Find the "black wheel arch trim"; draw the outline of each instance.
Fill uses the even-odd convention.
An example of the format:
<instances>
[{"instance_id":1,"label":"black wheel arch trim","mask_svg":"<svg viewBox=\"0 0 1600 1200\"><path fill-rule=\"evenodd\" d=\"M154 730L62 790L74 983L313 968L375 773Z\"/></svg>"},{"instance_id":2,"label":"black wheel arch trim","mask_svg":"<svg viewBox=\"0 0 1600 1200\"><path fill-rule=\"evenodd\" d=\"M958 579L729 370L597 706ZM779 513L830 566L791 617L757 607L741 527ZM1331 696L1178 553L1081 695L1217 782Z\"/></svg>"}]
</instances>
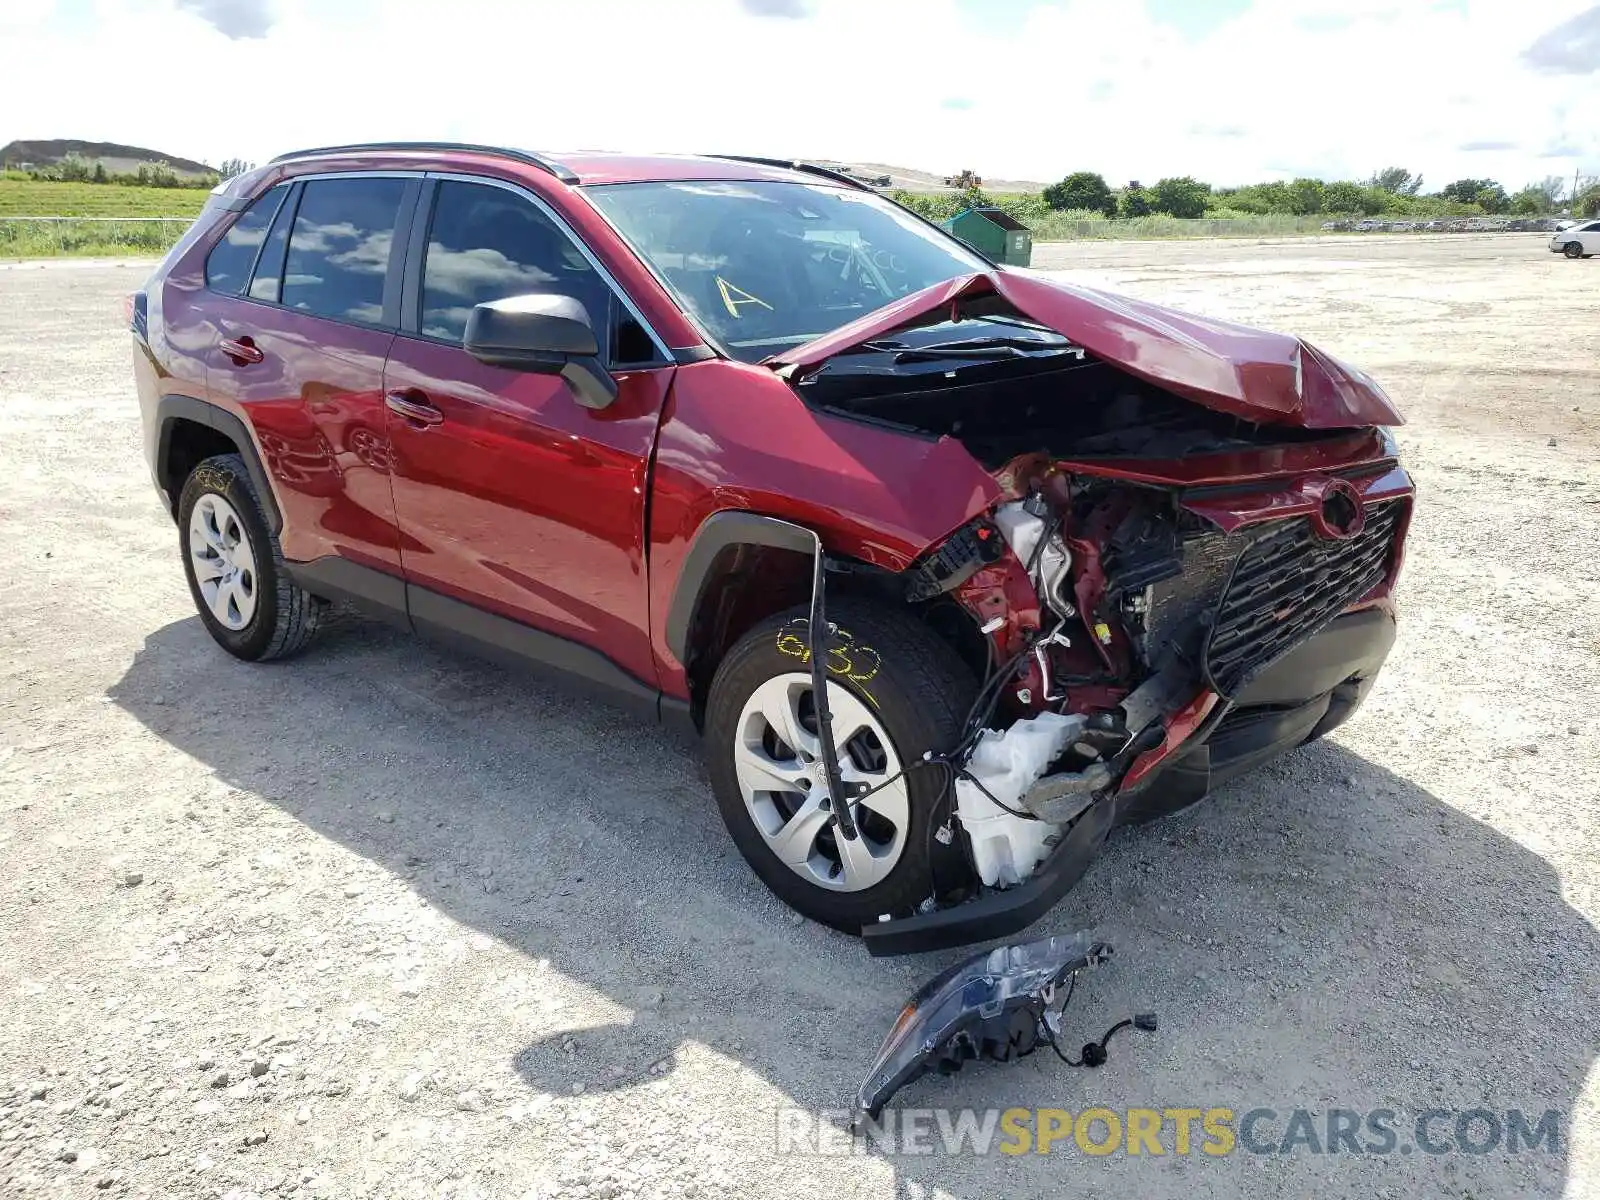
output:
<instances>
[{"instance_id":1,"label":"black wheel arch trim","mask_svg":"<svg viewBox=\"0 0 1600 1200\"><path fill-rule=\"evenodd\" d=\"M157 438L156 469L158 479L165 481L168 476L172 437L177 420L188 420L210 428L233 441L249 472L271 533L276 536L282 532L282 515L256 443L248 426L237 416L213 404L181 394L169 394L161 397L157 405ZM172 493L169 497L176 515L177 495Z\"/></svg>"},{"instance_id":2,"label":"black wheel arch trim","mask_svg":"<svg viewBox=\"0 0 1600 1200\"><path fill-rule=\"evenodd\" d=\"M699 527L681 568L666 618L665 635L668 648L681 664L687 665L688 638L694 615L710 578L712 568L722 552L738 545L756 545L793 551L810 558L816 554L813 531L789 521L744 510L722 510L711 515Z\"/></svg>"}]
</instances>

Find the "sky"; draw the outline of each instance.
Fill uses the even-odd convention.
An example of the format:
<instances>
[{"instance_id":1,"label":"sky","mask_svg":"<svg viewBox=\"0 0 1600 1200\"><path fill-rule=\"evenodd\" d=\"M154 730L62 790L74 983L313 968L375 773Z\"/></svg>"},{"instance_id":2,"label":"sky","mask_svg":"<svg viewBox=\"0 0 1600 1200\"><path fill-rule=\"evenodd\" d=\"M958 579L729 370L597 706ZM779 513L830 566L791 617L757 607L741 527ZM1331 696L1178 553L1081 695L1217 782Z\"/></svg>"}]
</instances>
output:
<instances>
[{"instance_id":1,"label":"sky","mask_svg":"<svg viewBox=\"0 0 1600 1200\"><path fill-rule=\"evenodd\" d=\"M746 153L884 163L946 173L969 167L988 177L1050 181L1076 170L1100 171L1113 185L1187 173L1220 185L1299 176L1362 179L1389 165L1422 173L1429 191L1459 177L1493 178L1511 190L1549 175L1600 174L1600 5L1580 0L0 0L0 140L63 137L131 143L214 163L235 157L258 162L293 148L361 140L442 138L551 150L575 148Z\"/></svg>"}]
</instances>

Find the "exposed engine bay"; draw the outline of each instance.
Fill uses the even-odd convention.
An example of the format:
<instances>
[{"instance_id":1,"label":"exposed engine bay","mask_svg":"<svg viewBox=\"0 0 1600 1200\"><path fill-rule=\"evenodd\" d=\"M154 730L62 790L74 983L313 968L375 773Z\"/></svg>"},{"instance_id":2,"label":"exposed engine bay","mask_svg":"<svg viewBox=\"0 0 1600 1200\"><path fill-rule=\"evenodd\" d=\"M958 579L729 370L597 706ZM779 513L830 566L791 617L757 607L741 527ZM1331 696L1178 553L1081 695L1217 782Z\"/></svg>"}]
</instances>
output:
<instances>
[{"instance_id":1,"label":"exposed engine bay","mask_svg":"<svg viewBox=\"0 0 1600 1200\"><path fill-rule=\"evenodd\" d=\"M951 761L953 809L984 901L1043 884L1047 863L1075 879L1113 824L1163 815L1202 798L1217 766L1256 760L1323 733L1351 712L1392 641L1392 618L1292 666L1287 684L1272 672L1360 602L1379 603L1398 570L1411 489L1382 430L1248 419L1161 388L992 298L861 341L787 377L813 408L920 436L957 439L996 479L1004 500L923 555L905 574L905 600L930 609L956 604L980 631L983 661L968 657L984 683ZM873 953L894 953L975 939L943 936L939 911L863 929ZM1029 918L995 924L997 935L1026 924ZM1227 751L1214 760L1205 751L1208 739Z\"/></svg>"},{"instance_id":2,"label":"exposed engine bay","mask_svg":"<svg viewBox=\"0 0 1600 1200\"><path fill-rule=\"evenodd\" d=\"M1326 438L1327 431L1263 425L1200 407L1101 360L1061 335L1024 319L995 315L936 323L865 342L850 353L833 358L799 382L801 393L813 406L929 436L954 436L991 471L1023 453L1076 458L1127 457L1162 459Z\"/></svg>"}]
</instances>

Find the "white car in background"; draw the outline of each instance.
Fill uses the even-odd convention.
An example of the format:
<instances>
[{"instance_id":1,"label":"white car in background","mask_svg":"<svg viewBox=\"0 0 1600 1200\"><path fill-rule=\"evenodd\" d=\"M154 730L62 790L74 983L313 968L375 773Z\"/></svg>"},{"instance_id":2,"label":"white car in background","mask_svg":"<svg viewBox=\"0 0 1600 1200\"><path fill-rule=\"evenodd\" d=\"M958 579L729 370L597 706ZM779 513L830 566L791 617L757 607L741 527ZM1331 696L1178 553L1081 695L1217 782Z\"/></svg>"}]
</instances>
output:
<instances>
[{"instance_id":1,"label":"white car in background","mask_svg":"<svg viewBox=\"0 0 1600 1200\"><path fill-rule=\"evenodd\" d=\"M1562 253L1570 259L1588 258L1600 252L1600 221L1579 222L1565 229L1559 230L1550 237L1549 248L1553 253Z\"/></svg>"}]
</instances>

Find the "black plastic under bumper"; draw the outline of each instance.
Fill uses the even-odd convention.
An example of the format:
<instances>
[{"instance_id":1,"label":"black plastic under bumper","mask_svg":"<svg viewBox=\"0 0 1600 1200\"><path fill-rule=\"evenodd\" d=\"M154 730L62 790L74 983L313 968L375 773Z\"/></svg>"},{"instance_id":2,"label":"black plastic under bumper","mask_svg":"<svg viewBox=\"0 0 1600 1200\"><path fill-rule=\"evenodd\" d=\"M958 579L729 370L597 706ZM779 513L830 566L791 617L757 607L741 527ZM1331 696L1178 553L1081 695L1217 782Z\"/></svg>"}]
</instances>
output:
<instances>
[{"instance_id":1,"label":"black plastic under bumper","mask_svg":"<svg viewBox=\"0 0 1600 1200\"><path fill-rule=\"evenodd\" d=\"M1032 924L1052 908L1082 877L1115 823L1116 797L1108 797L1087 810L1029 880L1004 891L990 891L971 901L949 908L866 926L861 933L872 956L889 956L940 950L1010 935Z\"/></svg>"},{"instance_id":2,"label":"black plastic under bumper","mask_svg":"<svg viewBox=\"0 0 1600 1200\"><path fill-rule=\"evenodd\" d=\"M1231 712L1205 735L1182 747L1134 790L1102 800L1086 811L1028 882L948 908L865 926L861 934L872 956L887 956L934 951L1012 935L1042 917L1080 880L1113 827L1165 815L1201 799L1211 787L1325 733L1346 719L1358 706L1386 658L1395 636L1394 616L1386 610L1372 609L1345 615L1266 670L1242 690Z\"/></svg>"}]
</instances>

